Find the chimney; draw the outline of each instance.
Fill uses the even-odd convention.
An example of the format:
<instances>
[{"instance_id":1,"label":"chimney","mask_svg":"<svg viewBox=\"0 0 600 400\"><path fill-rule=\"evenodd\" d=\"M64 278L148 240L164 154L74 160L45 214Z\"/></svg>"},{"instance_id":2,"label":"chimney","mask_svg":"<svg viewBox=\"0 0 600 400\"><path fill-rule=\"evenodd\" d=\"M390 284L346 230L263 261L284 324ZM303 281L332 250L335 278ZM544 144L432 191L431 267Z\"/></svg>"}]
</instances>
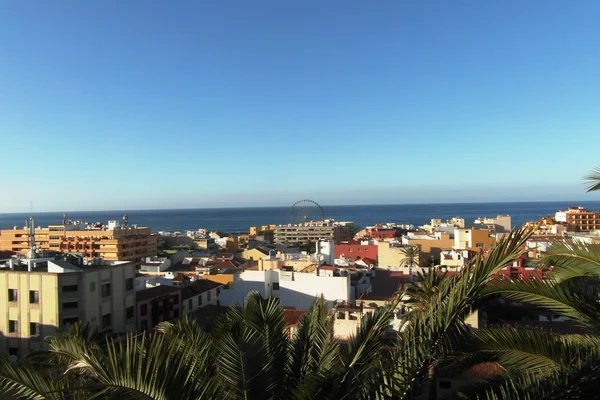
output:
<instances>
[{"instance_id":1,"label":"chimney","mask_svg":"<svg viewBox=\"0 0 600 400\"><path fill-rule=\"evenodd\" d=\"M27 260L28 268L28 272L32 272L33 268L33 264L34 264L32 260Z\"/></svg>"},{"instance_id":2,"label":"chimney","mask_svg":"<svg viewBox=\"0 0 600 400\"><path fill-rule=\"evenodd\" d=\"M14 271L14 261L11 257L8 261L8 265L10 270L13 271Z\"/></svg>"}]
</instances>

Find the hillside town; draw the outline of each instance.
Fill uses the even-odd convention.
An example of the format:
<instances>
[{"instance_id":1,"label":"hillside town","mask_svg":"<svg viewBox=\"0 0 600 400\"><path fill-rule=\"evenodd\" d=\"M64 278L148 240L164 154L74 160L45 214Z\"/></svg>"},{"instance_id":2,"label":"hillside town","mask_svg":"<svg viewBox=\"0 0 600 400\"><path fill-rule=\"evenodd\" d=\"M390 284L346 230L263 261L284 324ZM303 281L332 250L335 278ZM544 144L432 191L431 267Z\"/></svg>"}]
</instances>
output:
<instances>
[{"instance_id":1,"label":"hillside town","mask_svg":"<svg viewBox=\"0 0 600 400\"><path fill-rule=\"evenodd\" d=\"M283 307L289 329L293 330L299 319L317 298L325 299L334 319L334 335L342 343L355 333L363 317L390 302L409 285L417 284L430 270L443 277L454 275L478 257L485 257L498 241L513 230L509 215L487 216L469 222L459 217L446 220L435 218L420 227L390 223L380 223L361 228L348 221L339 222L329 219L294 224L253 226L244 235L200 230L193 232L152 232L150 228L130 224L127 216L104 224L71 221L66 214L59 224L36 228L34 217L29 219L26 226L0 230L0 289L8 294L0 299L0 306L7 310L8 318L0 321L0 349L16 359L31 351L43 348L45 338L65 329L70 323L81 321L106 332L119 335L152 330L160 323L189 315L209 325L232 305L244 303L250 293L257 292L264 298L277 297ZM522 250L522 255L496 273L497 280L543 280L548 270L536 267L536 263L550 244L567 237L586 243L600 243L600 213L574 207L526 224L534 232ZM570 328L569 320L552 320L552 315L536 310L535 324L563 331ZM474 330L500 317L487 310L475 310L466 322ZM409 303L399 302L390 332L402 330L403 314L411 309Z\"/></svg>"}]
</instances>

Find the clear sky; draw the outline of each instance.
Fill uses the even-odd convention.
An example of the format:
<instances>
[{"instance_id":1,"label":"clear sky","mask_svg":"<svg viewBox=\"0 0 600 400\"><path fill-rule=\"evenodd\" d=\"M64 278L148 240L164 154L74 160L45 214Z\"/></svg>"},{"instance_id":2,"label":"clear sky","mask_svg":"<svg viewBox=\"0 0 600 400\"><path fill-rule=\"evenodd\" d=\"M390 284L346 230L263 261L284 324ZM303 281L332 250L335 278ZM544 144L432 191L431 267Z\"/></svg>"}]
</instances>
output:
<instances>
[{"instance_id":1,"label":"clear sky","mask_svg":"<svg viewBox=\"0 0 600 400\"><path fill-rule=\"evenodd\" d=\"M0 125L1 177L0 212L28 211L30 199L38 211L289 205L297 199L312 198L323 204L425 203L518 200L598 200L600 195L585 195L581 178L600 162L600 1L509 0L417 1L278 1L152 1L148 0L58 1L0 0Z\"/></svg>"}]
</instances>

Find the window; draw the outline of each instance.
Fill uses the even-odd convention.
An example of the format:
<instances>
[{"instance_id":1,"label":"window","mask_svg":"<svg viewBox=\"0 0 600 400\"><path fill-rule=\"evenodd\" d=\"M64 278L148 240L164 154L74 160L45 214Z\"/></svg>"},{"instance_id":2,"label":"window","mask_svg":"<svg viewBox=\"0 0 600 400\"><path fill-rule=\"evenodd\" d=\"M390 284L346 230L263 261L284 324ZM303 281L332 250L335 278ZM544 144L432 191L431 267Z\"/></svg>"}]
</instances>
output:
<instances>
[{"instance_id":1,"label":"window","mask_svg":"<svg viewBox=\"0 0 600 400\"><path fill-rule=\"evenodd\" d=\"M279 284L278 282L274 282L273 285L273 290L279 290L280 288L279 289Z\"/></svg>"},{"instance_id":2,"label":"window","mask_svg":"<svg viewBox=\"0 0 600 400\"><path fill-rule=\"evenodd\" d=\"M62 291L63 293L68 292L75 292L78 290L78 286L76 285L66 285L62 287Z\"/></svg>"},{"instance_id":3,"label":"window","mask_svg":"<svg viewBox=\"0 0 600 400\"><path fill-rule=\"evenodd\" d=\"M9 350L9 356L19 357L19 349L16 347L10 347Z\"/></svg>"},{"instance_id":4,"label":"window","mask_svg":"<svg viewBox=\"0 0 600 400\"><path fill-rule=\"evenodd\" d=\"M141 322L141 330L144 331L148 329L148 322L149 321L145 320Z\"/></svg>"},{"instance_id":5,"label":"window","mask_svg":"<svg viewBox=\"0 0 600 400\"><path fill-rule=\"evenodd\" d=\"M193 298L192 298L188 300L188 306L189 310L192 310L193 308Z\"/></svg>"},{"instance_id":6,"label":"window","mask_svg":"<svg viewBox=\"0 0 600 400\"><path fill-rule=\"evenodd\" d=\"M63 318L63 324L66 325L75 323L79 321L79 318L77 317L69 317L67 318Z\"/></svg>"},{"instance_id":7,"label":"window","mask_svg":"<svg viewBox=\"0 0 600 400\"><path fill-rule=\"evenodd\" d=\"M345 313L341 311L338 311L337 314L337 319L346 319L345 317Z\"/></svg>"},{"instance_id":8,"label":"window","mask_svg":"<svg viewBox=\"0 0 600 400\"><path fill-rule=\"evenodd\" d=\"M9 320L9 333L16 333L17 331L18 326L17 323L19 323L15 320Z\"/></svg>"},{"instance_id":9,"label":"window","mask_svg":"<svg viewBox=\"0 0 600 400\"><path fill-rule=\"evenodd\" d=\"M177 294L178 295L174 295L173 300L175 304L179 303L179 295Z\"/></svg>"},{"instance_id":10,"label":"window","mask_svg":"<svg viewBox=\"0 0 600 400\"><path fill-rule=\"evenodd\" d=\"M95 292L96 287L96 283L94 282L90 282L90 290L91 292Z\"/></svg>"},{"instance_id":11,"label":"window","mask_svg":"<svg viewBox=\"0 0 600 400\"><path fill-rule=\"evenodd\" d=\"M102 297L107 297L111 295L111 288L110 283L106 283L101 285Z\"/></svg>"},{"instance_id":12,"label":"window","mask_svg":"<svg viewBox=\"0 0 600 400\"><path fill-rule=\"evenodd\" d=\"M17 289L8 289L8 301L11 302L16 302L18 299L18 293Z\"/></svg>"},{"instance_id":13,"label":"window","mask_svg":"<svg viewBox=\"0 0 600 400\"><path fill-rule=\"evenodd\" d=\"M29 329L30 331L30 336L34 337L39 335L39 323L31 322L30 325Z\"/></svg>"},{"instance_id":14,"label":"window","mask_svg":"<svg viewBox=\"0 0 600 400\"><path fill-rule=\"evenodd\" d=\"M30 290L29 293L29 301L31 304L35 304L39 303L39 291Z\"/></svg>"},{"instance_id":15,"label":"window","mask_svg":"<svg viewBox=\"0 0 600 400\"><path fill-rule=\"evenodd\" d=\"M103 328L111 326L111 314L107 314L102 316L102 326Z\"/></svg>"},{"instance_id":16,"label":"window","mask_svg":"<svg viewBox=\"0 0 600 400\"><path fill-rule=\"evenodd\" d=\"M479 248L483 248L484 246L484 244L482 243L476 243L476 247Z\"/></svg>"},{"instance_id":17,"label":"window","mask_svg":"<svg viewBox=\"0 0 600 400\"><path fill-rule=\"evenodd\" d=\"M141 304L140 311L140 315L143 316L147 315L147 304L143 304L142 306Z\"/></svg>"},{"instance_id":18,"label":"window","mask_svg":"<svg viewBox=\"0 0 600 400\"><path fill-rule=\"evenodd\" d=\"M211 291L208 291L207 294L207 302L210 302L211 300Z\"/></svg>"},{"instance_id":19,"label":"window","mask_svg":"<svg viewBox=\"0 0 600 400\"><path fill-rule=\"evenodd\" d=\"M132 290L133 290L133 278L129 278L125 280L125 288L127 291Z\"/></svg>"},{"instance_id":20,"label":"window","mask_svg":"<svg viewBox=\"0 0 600 400\"><path fill-rule=\"evenodd\" d=\"M198 295L198 304L200 307L203 303L203 296L202 293L199 297Z\"/></svg>"},{"instance_id":21,"label":"window","mask_svg":"<svg viewBox=\"0 0 600 400\"><path fill-rule=\"evenodd\" d=\"M174 318L178 318L179 316L179 309L175 309L174 312Z\"/></svg>"},{"instance_id":22,"label":"window","mask_svg":"<svg viewBox=\"0 0 600 400\"><path fill-rule=\"evenodd\" d=\"M134 307L132 306L126 308L126 318L133 318L134 316Z\"/></svg>"},{"instance_id":23,"label":"window","mask_svg":"<svg viewBox=\"0 0 600 400\"><path fill-rule=\"evenodd\" d=\"M78 307L78 302L67 302L63 303L63 309L77 309Z\"/></svg>"}]
</instances>

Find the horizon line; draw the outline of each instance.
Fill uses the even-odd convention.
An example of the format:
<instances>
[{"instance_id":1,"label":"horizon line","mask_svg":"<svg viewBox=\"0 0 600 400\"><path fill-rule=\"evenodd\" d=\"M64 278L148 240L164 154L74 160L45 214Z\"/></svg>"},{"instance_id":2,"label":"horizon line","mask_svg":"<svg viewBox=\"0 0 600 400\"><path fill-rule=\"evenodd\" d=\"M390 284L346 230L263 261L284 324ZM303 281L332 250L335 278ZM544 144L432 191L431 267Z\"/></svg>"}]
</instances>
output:
<instances>
[{"instance_id":1,"label":"horizon line","mask_svg":"<svg viewBox=\"0 0 600 400\"><path fill-rule=\"evenodd\" d=\"M535 203L555 203L559 202L584 203L600 203L600 200L529 200L527 201L492 201L470 202L441 202L423 203L419 202L407 203L397 203L361 204L323 204L317 203L322 207L345 207L368 206L408 206L421 205L425 206L430 205L460 205L483 204L512 204ZM39 214L67 213L85 213L108 212L139 211L175 211L198 210L212 210L235 209L256 209L279 208L292 208L294 205L285 206L279 205L277 206L235 206L213 207L195 207L173 208L151 208L129 209L86 210L66 210L45 211L37 212ZM35 215L35 212L0 212L0 215L22 214Z\"/></svg>"}]
</instances>

